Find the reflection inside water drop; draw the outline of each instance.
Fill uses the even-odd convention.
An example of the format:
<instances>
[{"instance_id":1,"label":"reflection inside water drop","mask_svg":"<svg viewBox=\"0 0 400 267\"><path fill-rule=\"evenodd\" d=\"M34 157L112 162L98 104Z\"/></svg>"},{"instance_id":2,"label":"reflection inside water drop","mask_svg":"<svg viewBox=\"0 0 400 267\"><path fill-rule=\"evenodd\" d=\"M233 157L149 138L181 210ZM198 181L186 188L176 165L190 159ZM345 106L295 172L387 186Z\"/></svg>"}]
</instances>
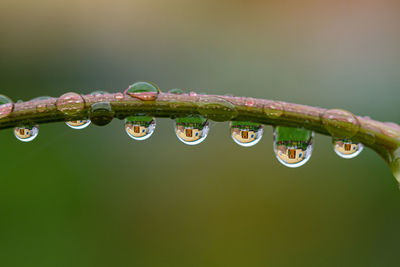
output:
<instances>
[{"instance_id":1,"label":"reflection inside water drop","mask_svg":"<svg viewBox=\"0 0 400 267\"><path fill-rule=\"evenodd\" d=\"M132 116L125 119L125 129L127 133L132 139L137 140L145 140L151 137L151 136L154 132L156 125L156 120L154 117L146 116Z\"/></svg>"},{"instance_id":2,"label":"reflection inside water drop","mask_svg":"<svg viewBox=\"0 0 400 267\"><path fill-rule=\"evenodd\" d=\"M308 130L297 128L285 127L281 126L277 126L274 130L274 141L273 145L275 154L279 162L288 167L294 168L299 167L305 164L311 157L313 146L313 141L314 133Z\"/></svg>"},{"instance_id":3,"label":"reflection inside water drop","mask_svg":"<svg viewBox=\"0 0 400 267\"><path fill-rule=\"evenodd\" d=\"M87 119L88 120L79 120L66 122L66 125L73 129L83 129L87 127L91 124L91 121Z\"/></svg>"},{"instance_id":4,"label":"reflection inside water drop","mask_svg":"<svg viewBox=\"0 0 400 267\"><path fill-rule=\"evenodd\" d=\"M208 120L203 117L199 116L190 116L192 117L175 118L175 132L179 140L186 144L191 145L195 145L200 143L204 141L208 135L209 129L209 125Z\"/></svg>"},{"instance_id":5,"label":"reflection inside water drop","mask_svg":"<svg viewBox=\"0 0 400 267\"><path fill-rule=\"evenodd\" d=\"M261 139L263 134L263 126L259 124L250 122L246 122L232 121L231 124L231 136L234 141L238 144L245 147L249 147L254 145L258 143Z\"/></svg>"},{"instance_id":6,"label":"reflection inside water drop","mask_svg":"<svg viewBox=\"0 0 400 267\"><path fill-rule=\"evenodd\" d=\"M333 145L335 153L341 157L346 159L350 159L355 157L359 155L362 151L364 146L360 143L353 142L352 140L348 139L343 139L333 138Z\"/></svg>"},{"instance_id":7,"label":"reflection inside water drop","mask_svg":"<svg viewBox=\"0 0 400 267\"><path fill-rule=\"evenodd\" d=\"M38 126L24 126L20 127L16 127L14 130L14 133L17 139L23 142L29 142L35 139L38 135L39 129L38 131Z\"/></svg>"}]
</instances>

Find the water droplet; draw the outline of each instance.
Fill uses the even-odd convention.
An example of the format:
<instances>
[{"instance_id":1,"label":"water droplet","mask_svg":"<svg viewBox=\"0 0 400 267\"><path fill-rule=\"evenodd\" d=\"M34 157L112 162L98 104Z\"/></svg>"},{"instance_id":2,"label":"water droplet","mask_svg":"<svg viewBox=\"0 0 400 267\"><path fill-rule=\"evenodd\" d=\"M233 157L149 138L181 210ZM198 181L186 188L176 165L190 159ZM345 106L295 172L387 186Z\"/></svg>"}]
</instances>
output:
<instances>
[{"instance_id":1,"label":"water droplet","mask_svg":"<svg viewBox=\"0 0 400 267\"><path fill-rule=\"evenodd\" d=\"M13 103L12 100L8 97L4 95L1 95L0 93L0 105L4 104Z\"/></svg>"},{"instance_id":2,"label":"water droplet","mask_svg":"<svg viewBox=\"0 0 400 267\"><path fill-rule=\"evenodd\" d=\"M400 147L397 147L391 154L388 162L394 176L398 182L399 184L399 189L400 187Z\"/></svg>"},{"instance_id":3,"label":"water droplet","mask_svg":"<svg viewBox=\"0 0 400 267\"><path fill-rule=\"evenodd\" d=\"M121 93L116 93L115 95L115 99L119 101L124 99L124 95Z\"/></svg>"},{"instance_id":4,"label":"water droplet","mask_svg":"<svg viewBox=\"0 0 400 267\"><path fill-rule=\"evenodd\" d=\"M303 165L308 162L311 157L313 146L313 141L314 133L308 130L297 128L285 127L281 126L277 126L274 130L274 141L273 145L275 154L279 162L288 167L294 168L299 167Z\"/></svg>"},{"instance_id":5,"label":"water droplet","mask_svg":"<svg viewBox=\"0 0 400 267\"><path fill-rule=\"evenodd\" d=\"M125 91L124 93L126 94L144 101L152 101L156 100L157 97L160 92L160 90L158 86L152 83L146 82L136 82L128 87Z\"/></svg>"},{"instance_id":6,"label":"water droplet","mask_svg":"<svg viewBox=\"0 0 400 267\"><path fill-rule=\"evenodd\" d=\"M331 109L326 111L321 117L322 122L329 133L334 137L346 139L351 138L355 136L359 130L360 126L358 119L350 112L345 110L335 109Z\"/></svg>"},{"instance_id":7,"label":"water droplet","mask_svg":"<svg viewBox=\"0 0 400 267\"><path fill-rule=\"evenodd\" d=\"M89 94L92 95L97 96L100 95L104 95L108 93L106 91L102 91L99 90L95 91Z\"/></svg>"},{"instance_id":8,"label":"water droplet","mask_svg":"<svg viewBox=\"0 0 400 267\"><path fill-rule=\"evenodd\" d=\"M42 96L40 97L35 98L32 100L38 101L42 101L42 103L37 104L36 108L37 112L41 113L47 111L49 109L54 107L54 103L50 103L53 101L49 101L47 100L52 100L53 98L49 96ZM43 102L44 101L46 102Z\"/></svg>"},{"instance_id":9,"label":"water droplet","mask_svg":"<svg viewBox=\"0 0 400 267\"><path fill-rule=\"evenodd\" d=\"M283 104L277 101L268 101L264 106L264 113L269 117L274 118L278 118L283 114L284 110Z\"/></svg>"},{"instance_id":10,"label":"water droplet","mask_svg":"<svg viewBox=\"0 0 400 267\"><path fill-rule=\"evenodd\" d=\"M38 136L39 130L37 125L33 126L25 126L17 127L14 129L14 133L17 139L23 142L29 142L33 140Z\"/></svg>"},{"instance_id":11,"label":"water droplet","mask_svg":"<svg viewBox=\"0 0 400 267\"><path fill-rule=\"evenodd\" d=\"M253 146L258 143L261 139L263 134L263 125L257 124L258 123L232 121L231 124L231 135L233 140L238 144L242 146L247 147Z\"/></svg>"},{"instance_id":12,"label":"water droplet","mask_svg":"<svg viewBox=\"0 0 400 267\"><path fill-rule=\"evenodd\" d=\"M196 96L199 95L195 92L191 91L189 94L189 96Z\"/></svg>"},{"instance_id":13,"label":"water droplet","mask_svg":"<svg viewBox=\"0 0 400 267\"><path fill-rule=\"evenodd\" d=\"M104 126L108 124L113 120L115 112L113 111L111 106L109 102L99 102L91 105L90 116L90 121L94 124L98 126Z\"/></svg>"},{"instance_id":14,"label":"water droplet","mask_svg":"<svg viewBox=\"0 0 400 267\"><path fill-rule=\"evenodd\" d=\"M11 114L14 108L14 105L11 99L6 96L2 95L0 95L0 119L7 117Z\"/></svg>"},{"instance_id":15,"label":"water droplet","mask_svg":"<svg viewBox=\"0 0 400 267\"><path fill-rule=\"evenodd\" d=\"M154 117L146 116L132 116L125 119L125 128L126 132L132 139L137 140L145 140L151 137L153 134L155 130L156 126L156 120Z\"/></svg>"},{"instance_id":16,"label":"water droplet","mask_svg":"<svg viewBox=\"0 0 400 267\"><path fill-rule=\"evenodd\" d=\"M353 142L353 141L349 139L345 139L333 138L332 141L335 153L341 157L346 159L350 159L355 157L361 153L363 149L363 145L360 143Z\"/></svg>"},{"instance_id":17,"label":"water droplet","mask_svg":"<svg viewBox=\"0 0 400 267\"><path fill-rule=\"evenodd\" d=\"M75 115L83 111L85 107L85 102L81 95L74 93L70 92L63 95L58 98L56 103L57 109L63 113L68 116Z\"/></svg>"},{"instance_id":18,"label":"water droplet","mask_svg":"<svg viewBox=\"0 0 400 267\"><path fill-rule=\"evenodd\" d=\"M169 90L168 93L175 94L182 94L185 92L183 90L176 88Z\"/></svg>"},{"instance_id":19,"label":"water droplet","mask_svg":"<svg viewBox=\"0 0 400 267\"><path fill-rule=\"evenodd\" d=\"M222 98L216 97L201 97L197 105L197 109L200 114L206 118L215 121L219 122L228 121L236 117L238 113L234 104Z\"/></svg>"},{"instance_id":20,"label":"water droplet","mask_svg":"<svg viewBox=\"0 0 400 267\"><path fill-rule=\"evenodd\" d=\"M209 129L209 124L207 119L203 117L199 116L193 116L189 117L175 118L175 132L179 140L188 145L195 145L200 143L204 141L208 135Z\"/></svg>"},{"instance_id":21,"label":"water droplet","mask_svg":"<svg viewBox=\"0 0 400 267\"><path fill-rule=\"evenodd\" d=\"M99 90L95 91L89 94L90 95L96 97L96 100L100 102L106 101L106 95L109 94L105 91L102 91Z\"/></svg>"},{"instance_id":22,"label":"water droplet","mask_svg":"<svg viewBox=\"0 0 400 267\"><path fill-rule=\"evenodd\" d=\"M53 98L49 96L39 96L41 97L37 97L31 100L48 100Z\"/></svg>"},{"instance_id":23,"label":"water droplet","mask_svg":"<svg viewBox=\"0 0 400 267\"><path fill-rule=\"evenodd\" d=\"M91 121L87 119L88 120L78 120L66 122L67 126L68 126L73 129L83 129L87 127L91 124Z\"/></svg>"}]
</instances>

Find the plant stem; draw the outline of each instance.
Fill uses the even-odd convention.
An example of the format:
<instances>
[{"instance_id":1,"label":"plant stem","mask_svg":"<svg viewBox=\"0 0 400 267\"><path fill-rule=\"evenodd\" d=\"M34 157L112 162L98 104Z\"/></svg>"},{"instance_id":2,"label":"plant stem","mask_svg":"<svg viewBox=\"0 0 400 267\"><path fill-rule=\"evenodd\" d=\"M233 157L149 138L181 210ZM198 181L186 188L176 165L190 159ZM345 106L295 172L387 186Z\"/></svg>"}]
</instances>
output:
<instances>
[{"instance_id":1,"label":"plant stem","mask_svg":"<svg viewBox=\"0 0 400 267\"><path fill-rule=\"evenodd\" d=\"M151 116L175 118L198 114L215 121L227 121L231 120L252 122L271 125L302 127L324 135L350 137L345 134L352 133L351 139L371 148L381 155L390 166L397 179L400 181L399 172L400 158L400 127L397 123L378 122L367 117L355 116L343 110L344 117L337 112L321 108L278 101L241 97L210 95L159 93L155 100L146 101L121 93L109 94L83 95L84 107L72 115L59 110L57 98L42 100L33 100L14 104L14 108L11 114L0 119L0 130L30 123L38 124L90 118L93 104L104 102L110 104L114 117L121 119L137 114L146 114ZM330 114L328 120L324 120L325 114ZM350 128L357 131L349 131Z\"/></svg>"}]
</instances>

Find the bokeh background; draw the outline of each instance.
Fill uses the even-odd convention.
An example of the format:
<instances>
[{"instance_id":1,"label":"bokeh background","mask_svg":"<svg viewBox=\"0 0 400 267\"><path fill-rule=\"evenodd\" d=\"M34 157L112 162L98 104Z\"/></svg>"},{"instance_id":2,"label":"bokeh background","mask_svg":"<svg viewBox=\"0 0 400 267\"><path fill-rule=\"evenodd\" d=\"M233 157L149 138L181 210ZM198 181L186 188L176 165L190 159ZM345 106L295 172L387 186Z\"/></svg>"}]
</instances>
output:
<instances>
[{"instance_id":1,"label":"bokeh background","mask_svg":"<svg viewBox=\"0 0 400 267\"><path fill-rule=\"evenodd\" d=\"M156 133L147 141L135 142L125 134L122 121L116 120L104 128L93 126L81 131L72 130L62 123L41 125L39 137L33 142L26 144L16 140L11 130L0 131L0 266L399 266L398 245L400 238L400 191L389 169L376 153L367 149L354 160L340 159L332 150L330 137L316 135L314 155L305 166L297 169L286 168L275 159L272 148L272 128L267 125L262 141L253 148L241 148L230 139L228 123L212 123L210 133L205 142L195 147L186 146L175 137L171 119L158 119ZM232 94L280 100L330 108L341 108L379 120L400 122L400 30L400 4L397 0L297 1L182 1L143 0L139 1L49 0L1 0L0 8L0 92L15 100L28 100L41 95L59 96L66 91L89 93L96 90L118 92L137 80L154 81L164 90L175 88L215 94Z\"/></svg>"}]
</instances>

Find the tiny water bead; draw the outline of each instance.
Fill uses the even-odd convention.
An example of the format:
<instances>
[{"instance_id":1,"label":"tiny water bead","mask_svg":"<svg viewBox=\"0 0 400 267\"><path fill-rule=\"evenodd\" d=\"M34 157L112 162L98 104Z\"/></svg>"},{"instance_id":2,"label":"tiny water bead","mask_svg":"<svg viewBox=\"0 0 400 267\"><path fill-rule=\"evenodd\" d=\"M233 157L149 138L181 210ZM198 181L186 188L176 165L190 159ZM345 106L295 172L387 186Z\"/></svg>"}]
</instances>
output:
<instances>
[{"instance_id":1,"label":"tiny water bead","mask_svg":"<svg viewBox=\"0 0 400 267\"><path fill-rule=\"evenodd\" d=\"M66 125L73 129L83 129L87 127L91 124L91 122L88 118L87 120L78 120L66 122Z\"/></svg>"},{"instance_id":2,"label":"tiny water bead","mask_svg":"<svg viewBox=\"0 0 400 267\"><path fill-rule=\"evenodd\" d=\"M148 82L136 82L128 87L125 91L124 93L126 94L144 101L153 101L157 99L159 92L160 94L160 90L158 86L152 83Z\"/></svg>"},{"instance_id":3,"label":"tiny water bead","mask_svg":"<svg viewBox=\"0 0 400 267\"><path fill-rule=\"evenodd\" d=\"M148 116L132 116L125 119L125 129L128 136L135 140L145 140L151 137L153 134L155 130L156 126L156 120L154 117Z\"/></svg>"},{"instance_id":4,"label":"tiny water bead","mask_svg":"<svg viewBox=\"0 0 400 267\"><path fill-rule=\"evenodd\" d=\"M185 92L183 90L176 88L169 90L168 93L175 94L182 94Z\"/></svg>"},{"instance_id":5,"label":"tiny water bead","mask_svg":"<svg viewBox=\"0 0 400 267\"><path fill-rule=\"evenodd\" d=\"M119 92L117 93L116 93L114 97L115 97L116 100L120 101L124 99L124 94L123 94Z\"/></svg>"},{"instance_id":6,"label":"tiny water bead","mask_svg":"<svg viewBox=\"0 0 400 267\"><path fill-rule=\"evenodd\" d=\"M95 91L89 94L89 95L93 96L97 98L97 101L103 102L101 101L106 101L106 95L109 94L105 91L102 91L98 90L96 91Z\"/></svg>"},{"instance_id":7,"label":"tiny water bead","mask_svg":"<svg viewBox=\"0 0 400 267\"><path fill-rule=\"evenodd\" d=\"M8 117L12 112L14 107L14 105L11 99L6 96L2 95L0 95L0 119Z\"/></svg>"},{"instance_id":8,"label":"tiny water bead","mask_svg":"<svg viewBox=\"0 0 400 267\"><path fill-rule=\"evenodd\" d=\"M195 145L200 143L204 141L208 135L209 129L209 124L207 119L203 117L199 116L193 116L189 117L175 118L175 132L179 140L188 145Z\"/></svg>"},{"instance_id":9,"label":"tiny water bead","mask_svg":"<svg viewBox=\"0 0 400 267\"><path fill-rule=\"evenodd\" d=\"M333 147L336 154L341 157L347 159L355 158L357 156L361 153L363 149L363 145L361 143L353 142L352 140L348 139L343 139L333 138Z\"/></svg>"},{"instance_id":10,"label":"tiny water bead","mask_svg":"<svg viewBox=\"0 0 400 267\"><path fill-rule=\"evenodd\" d=\"M95 91L89 94L92 95L96 96L103 95L107 94L107 92L106 91L102 91L99 90Z\"/></svg>"},{"instance_id":11,"label":"tiny water bead","mask_svg":"<svg viewBox=\"0 0 400 267\"><path fill-rule=\"evenodd\" d=\"M311 157L313 146L313 141L314 133L308 130L297 128L278 126L274 128L274 140L273 144L275 155L279 162L288 167L294 168L299 167L303 165L308 162Z\"/></svg>"},{"instance_id":12,"label":"tiny water bead","mask_svg":"<svg viewBox=\"0 0 400 267\"><path fill-rule=\"evenodd\" d=\"M17 127L14 129L14 133L17 139L23 142L29 142L33 140L38 136L39 130L37 125L33 126L25 126Z\"/></svg>"},{"instance_id":13,"label":"tiny water bead","mask_svg":"<svg viewBox=\"0 0 400 267\"><path fill-rule=\"evenodd\" d=\"M238 145L246 147L254 146L256 144L261 140L263 133L263 125L261 125L257 123L248 122L232 121L230 125L231 127L231 136L232 138Z\"/></svg>"},{"instance_id":14,"label":"tiny water bead","mask_svg":"<svg viewBox=\"0 0 400 267\"><path fill-rule=\"evenodd\" d=\"M37 97L31 100L48 100L54 98L50 96L39 96L41 97Z\"/></svg>"}]
</instances>

